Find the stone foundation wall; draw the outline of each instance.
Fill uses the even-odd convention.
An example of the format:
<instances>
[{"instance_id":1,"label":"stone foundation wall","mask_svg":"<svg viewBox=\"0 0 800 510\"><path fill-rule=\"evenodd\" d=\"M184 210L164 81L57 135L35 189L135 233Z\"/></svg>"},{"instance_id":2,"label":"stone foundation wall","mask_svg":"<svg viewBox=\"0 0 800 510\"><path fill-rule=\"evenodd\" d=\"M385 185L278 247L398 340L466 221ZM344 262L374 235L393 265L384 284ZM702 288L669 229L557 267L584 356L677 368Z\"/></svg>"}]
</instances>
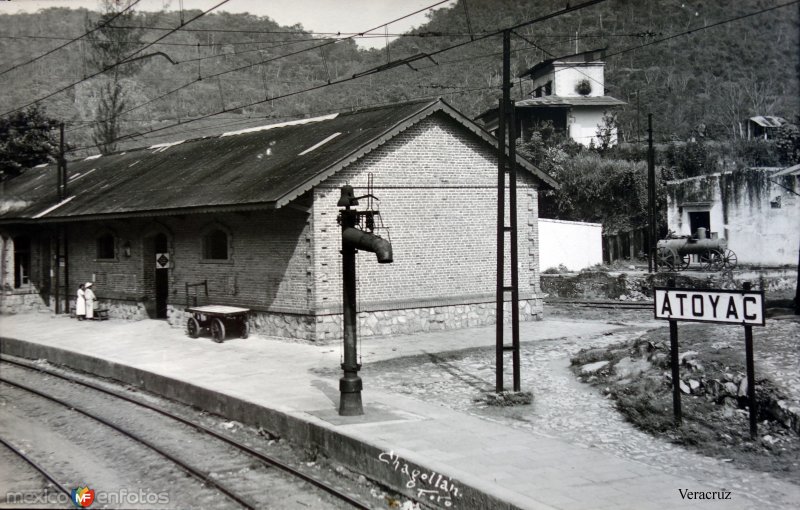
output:
<instances>
[{"instance_id":1,"label":"stone foundation wall","mask_svg":"<svg viewBox=\"0 0 800 510\"><path fill-rule=\"evenodd\" d=\"M252 334L269 337L276 337L284 339L315 341L314 317L309 315L270 312L252 311L249 318L249 329ZM180 306L168 305L167 311L168 323L173 327L185 329L190 314L185 311L185 307Z\"/></svg>"},{"instance_id":2,"label":"stone foundation wall","mask_svg":"<svg viewBox=\"0 0 800 510\"><path fill-rule=\"evenodd\" d=\"M143 302L136 302L128 300L122 300L106 298L100 298L94 305L94 310L104 309L108 310L108 316L111 318L125 320L141 320L149 318ZM69 302L69 308L68 312L72 314L75 308L76 300L72 297Z\"/></svg>"},{"instance_id":3,"label":"stone foundation wall","mask_svg":"<svg viewBox=\"0 0 800 510\"><path fill-rule=\"evenodd\" d=\"M490 325L495 323L495 303L476 303L468 304L387 310L363 311L358 314L358 333L360 338L433 331L454 330L464 328ZM251 333L261 336L295 340L312 341L324 343L342 340L342 314L307 315L256 311L251 313L249 321ZM542 299L534 298L529 300L521 300L519 304L520 321L542 320ZM171 326L184 329L189 316L183 307L169 305L168 310L168 321ZM511 313L507 302L504 312L504 322L511 322Z\"/></svg>"},{"instance_id":4,"label":"stone foundation wall","mask_svg":"<svg viewBox=\"0 0 800 510\"><path fill-rule=\"evenodd\" d=\"M496 324L495 302L457 305L391 310L383 310L359 312L357 330L360 337L365 337L410 334L421 332L452 330ZM321 342L335 341L342 339L343 323L342 313L316 316L316 339ZM520 321L542 320L542 299L532 299L519 301L519 313ZM504 322L510 323L511 318L510 303L506 303L504 310Z\"/></svg>"},{"instance_id":5,"label":"stone foundation wall","mask_svg":"<svg viewBox=\"0 0 800 510\"><path fill-rule=\"evenodd\" d=\"M46 312L49 308L40 295L34 290L27 291L15 290L7 290L0 293L0 314L12 314L36 312Z\"/></svg>"}]
</instances>

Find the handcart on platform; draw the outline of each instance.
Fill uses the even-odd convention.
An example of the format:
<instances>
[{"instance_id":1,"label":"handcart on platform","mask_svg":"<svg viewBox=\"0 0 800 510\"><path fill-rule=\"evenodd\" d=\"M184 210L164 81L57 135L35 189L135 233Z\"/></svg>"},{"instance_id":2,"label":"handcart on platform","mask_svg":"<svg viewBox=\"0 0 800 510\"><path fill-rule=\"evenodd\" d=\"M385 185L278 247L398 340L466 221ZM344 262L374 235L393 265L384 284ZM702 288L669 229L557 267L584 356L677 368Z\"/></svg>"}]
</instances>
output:
<instances>
[{"instance_id":1,"label":"handcart on platform","mask_svg":"<svg viewBox=\"0 0 800 510\"><path fill-rule=\"evenodd\" d=\"M248 318L250 309L230 306L214 305L206 305L186 308L186 312L191 314L187 321L187 332L190 337L195 338L199 337L202 328L209 330L214 341L220 343L225 340L227 331L238 331L241 338L247 338L249 334Z\"/></svg>"}]
</instances>

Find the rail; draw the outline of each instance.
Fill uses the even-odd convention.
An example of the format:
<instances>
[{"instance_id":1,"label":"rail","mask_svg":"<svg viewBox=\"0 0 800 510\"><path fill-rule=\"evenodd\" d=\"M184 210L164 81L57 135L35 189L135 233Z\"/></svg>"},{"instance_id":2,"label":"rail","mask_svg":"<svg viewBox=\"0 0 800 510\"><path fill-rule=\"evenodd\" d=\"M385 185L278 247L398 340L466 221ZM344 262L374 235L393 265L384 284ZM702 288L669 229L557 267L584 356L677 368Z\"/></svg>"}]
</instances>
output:
<instances>
[{"instance_id":1,"label":"rail","mask_svg":"<svg viewBox=\"0 0 800 510\"><path fill-rule=\"evenodd\" d=\"M280 469L334 496L356 508L367 510L370 508L347 494L326 483L298 470L282 461L257 450L211 429L153 405L127 396L91 383L70 377L38 366L34 367L9 359L4 355L0 357L0 362L6 363L32 371L37 371L114 397L155 412L222 441L245 453L265 463ZM83 414L89 415L84 411L64 402L59 402ZM217 484L212 480L208 479L206 475L202 475L201 481ZM4 382L19 387L16 383L0 378L0 382ZM244 507L253 508L249 503L241 502ZM42 395L44 398L57 399ZM277 435L269 434L273 437ZM116 428L111 424L112 428ZM180 465L180 461L176 462Z\"/></svg>"}]
</instances>

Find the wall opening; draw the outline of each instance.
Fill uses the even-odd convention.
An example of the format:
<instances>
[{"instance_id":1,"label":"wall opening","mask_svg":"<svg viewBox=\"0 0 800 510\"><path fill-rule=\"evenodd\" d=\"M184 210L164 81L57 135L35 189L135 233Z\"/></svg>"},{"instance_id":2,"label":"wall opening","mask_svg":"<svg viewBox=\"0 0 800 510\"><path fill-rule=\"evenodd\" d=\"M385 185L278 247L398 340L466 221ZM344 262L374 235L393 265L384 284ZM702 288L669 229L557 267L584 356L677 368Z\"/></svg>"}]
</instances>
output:
<instances>
[{"instance_id":1,"label":"wall opening","mask_svg":"<svg viewBox=\"0 0 800 510\"><path fill-rule=\"evenodd\" d=\"M29 237L22 235L14 238L14 288L19 288L26 286L30 283L31 241Z\"/></svg>"},{"instance_id":2,"label":"wall opening","mask_svg":"<svg viewBox=\"0 0 800 510\"><path fill-rule=\"evenodd\" d=\"M711 230L710 225L710 211L695 211L688 213L690 226L690 231L693 236L696 233L698 228L705 228L708 236L710 237Z\"/></svg>"}]
</instances>

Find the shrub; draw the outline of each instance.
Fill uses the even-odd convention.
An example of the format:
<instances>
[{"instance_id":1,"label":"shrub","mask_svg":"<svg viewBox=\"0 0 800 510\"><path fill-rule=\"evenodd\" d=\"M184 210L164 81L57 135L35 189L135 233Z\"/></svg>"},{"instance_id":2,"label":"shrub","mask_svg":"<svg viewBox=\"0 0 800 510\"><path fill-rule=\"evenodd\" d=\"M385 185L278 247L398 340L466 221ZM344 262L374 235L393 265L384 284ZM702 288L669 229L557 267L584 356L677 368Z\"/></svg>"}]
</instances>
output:
<instances>
[{"instance_id":1,"label":"shrub","mask_svg":"<svg viewBox=\"0 0 800 510\"><path fill-rule=\"evenodd\" d=\"M670 143L664 155L666 164L674 169L673 173L676 178L693 177L716 172L719 166L716 158L711 155L706 144L698 142L689 142L684 144Z\"/></svg>"},{"instance_id":2,"label":"shrub","mask_svg":"<svg viewBox=\"0 0 800 510\"><path fill-rule=\"evenodd\" d=\"M780 162L786 165L791 165L800 163L800 128L795 124L786 124L780 128L776 142L776 147Z\"/></svg>"},{"instance_id":3,"label":"shrub","mask_svg":"<svg viewBox=\"0 0 800 510\"><path fill-rule=\"evenodd\" d=\"M733 144L733 149L732 153L738 158L742 160L746 165L754 167L771 167L780 165L780 156L775 143L771 141L759 140L736 140Z\"/></svg>"}]
</instances>

